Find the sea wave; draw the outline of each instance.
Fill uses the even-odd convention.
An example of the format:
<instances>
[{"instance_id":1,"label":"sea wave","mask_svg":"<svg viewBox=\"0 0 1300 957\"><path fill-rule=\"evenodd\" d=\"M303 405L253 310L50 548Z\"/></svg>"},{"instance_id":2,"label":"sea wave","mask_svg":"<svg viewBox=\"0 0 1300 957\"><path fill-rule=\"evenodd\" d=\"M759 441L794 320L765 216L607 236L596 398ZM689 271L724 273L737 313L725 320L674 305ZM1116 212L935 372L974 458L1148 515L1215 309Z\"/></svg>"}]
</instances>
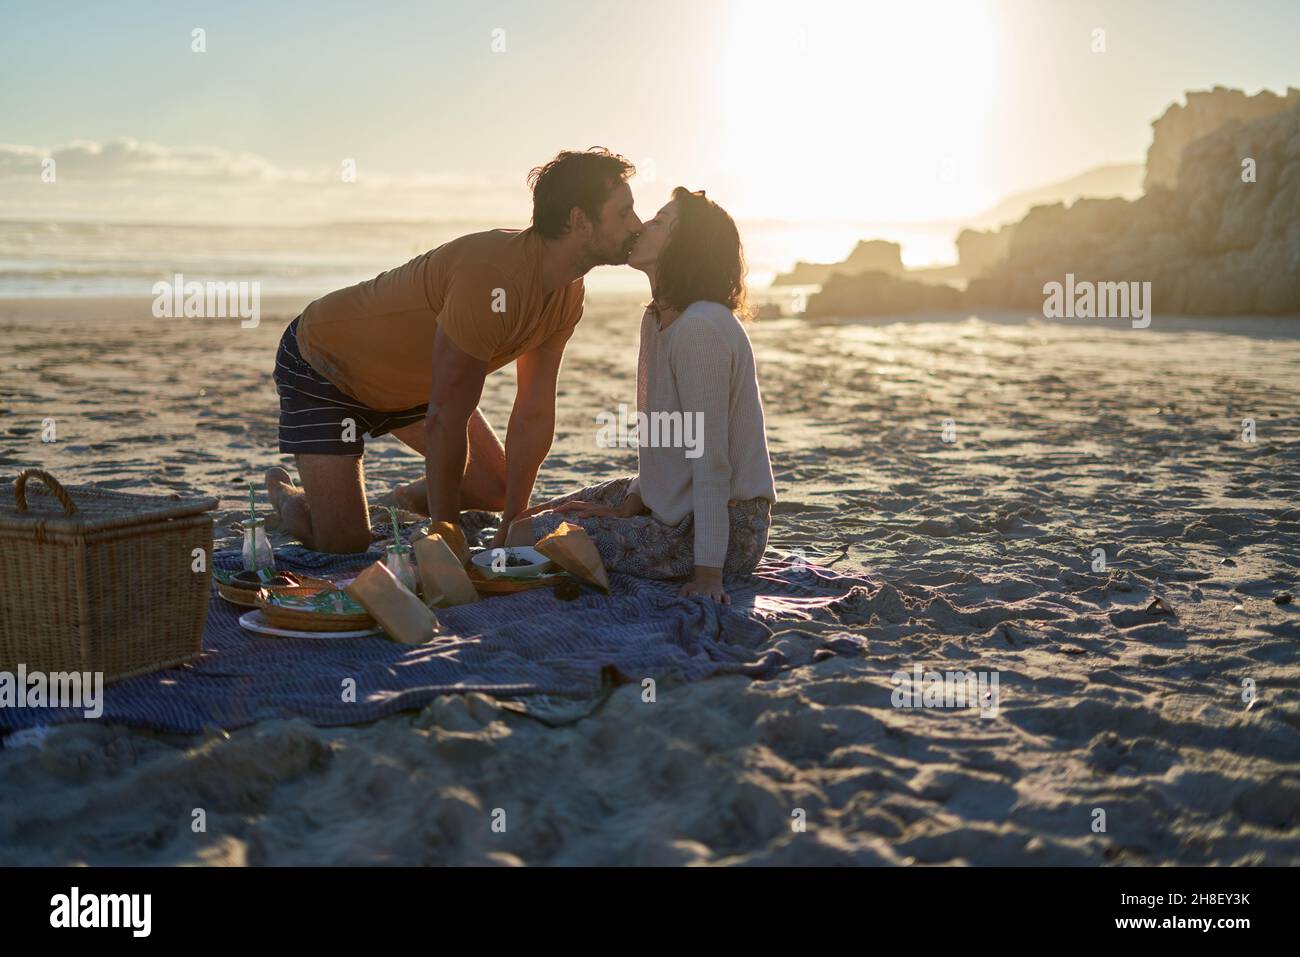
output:
<instances>
[{"instance_id":1,"label":"sea wave","mask_svg":"<svg viewBox=\"0 0 1300 957\"><path fill-rule=\"evenodd\" d=\"M296 224L215 224L57 220L46 221L20 220L0 221L0 297L127 295L147 294L155 281L171 281L176 272L200 281L259 281L265 294L317 295L370 278L462 234L493 227L482 222L450 220L349 220ZM796 224L776 222L740 223L752 288L764 288L776 272L785 270L797 259L829 262L842 260L858 239L881 234L869 224ZM622 267L603 267L590 272L585 283L592 290L626 291L644 289L644 276ZM931 237L940 251L946 239L936 232Z\"/></svg>"}]
</instances>

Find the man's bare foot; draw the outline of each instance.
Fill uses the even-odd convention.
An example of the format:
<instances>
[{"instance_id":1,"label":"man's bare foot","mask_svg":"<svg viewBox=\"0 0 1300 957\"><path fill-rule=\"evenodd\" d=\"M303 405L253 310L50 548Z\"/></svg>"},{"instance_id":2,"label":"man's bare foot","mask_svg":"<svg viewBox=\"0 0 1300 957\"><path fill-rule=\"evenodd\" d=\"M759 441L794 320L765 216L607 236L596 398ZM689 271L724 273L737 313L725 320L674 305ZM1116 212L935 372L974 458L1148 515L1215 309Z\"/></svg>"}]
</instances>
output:
<instances>
[{"instance_id":1,"label":"man's bare foot","mask_svg":"<svg viewBox=\"0 0 1300 957\"><path fill-rule=\"evenodd\" d=\"M271 505L279 516L282 512L284 503L289 496L301 493L294 484L290 475L287 470L281 467L273 467L265 472L265 483Z\"/></svg>"}]
</instances>

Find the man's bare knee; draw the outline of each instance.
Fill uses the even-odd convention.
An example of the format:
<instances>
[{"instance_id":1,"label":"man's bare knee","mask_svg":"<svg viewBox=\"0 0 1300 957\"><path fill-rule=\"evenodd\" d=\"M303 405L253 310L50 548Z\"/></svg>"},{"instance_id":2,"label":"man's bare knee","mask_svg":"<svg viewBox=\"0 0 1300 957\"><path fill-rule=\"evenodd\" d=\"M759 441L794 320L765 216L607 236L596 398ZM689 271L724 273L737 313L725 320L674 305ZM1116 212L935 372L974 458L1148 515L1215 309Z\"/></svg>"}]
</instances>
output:
<instances>
[{"instance_id":1,"label":"man's bare knee","mask_svg":"<svg viewBox=\"0 0 1300 957\"><path fill-rule=\"evenodd\" d=\"M310 541L303 541L312 549L336 554L353 553L368 550L371 540L370 523L364 487L364 470L360 457L300 455L298 461L300 475L302 479L306 506L310 514L311 528Z\"/></svg>"},{"instance_id":2,"label":"man's bare knee","mask_svg":"<svg viewBox=\"0 0 1300 957\"><path fill-rule=\"evenodd\" d=\"M313 550L334 554L348 554L368 551L372 540L370 528L341 528L335 527L319 530L313 529L312 542L308 543Z\"/></svg>"}]
</instances>

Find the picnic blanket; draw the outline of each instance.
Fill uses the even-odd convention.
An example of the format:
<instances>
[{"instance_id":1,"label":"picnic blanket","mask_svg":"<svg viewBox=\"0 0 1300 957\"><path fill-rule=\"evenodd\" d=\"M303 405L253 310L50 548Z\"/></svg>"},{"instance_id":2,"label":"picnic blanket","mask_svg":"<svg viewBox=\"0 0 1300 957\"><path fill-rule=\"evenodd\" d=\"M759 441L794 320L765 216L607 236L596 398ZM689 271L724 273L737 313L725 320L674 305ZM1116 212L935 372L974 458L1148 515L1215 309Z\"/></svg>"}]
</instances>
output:
<instances>
[{"instance_id":1,"label":"picnic blanket","mask_svg":"<svg viewBox=\"0 0 1300 957\"><path fill-rule=\"evenodd\" d=\"M562 602L548 589L527 591L436 611L444 634L429 643L408 647L382 638L312 639L264 637L240 628L237 618L246 611L213 594L200 659L186 665L112 683L104 688L102 721L174 733L199 733L216 728L230 730L266 719L299 717L319 726L363 724L405 709L419 709L442 694L479 691L505 698L592 700L615 685L646 679L696 681L730 673L768 679L789 665L785 655L771 645L772 623L785 610L797 618L803 608L840 599L864 581L802 563L765 562L747 583L728 586L734 604L726 607L706 599L677 597L678 584L610 574L612 596L585 588L577 599ZM319 575L359 571L382 557L377 551L337 557L292 546L276 550L279 569ZM82 708L10 708L0 708L0 730L15 731L86 719ZM239 569L240 555L233 548L213 555L218 567Z\"/></svg>"}]
</instances>

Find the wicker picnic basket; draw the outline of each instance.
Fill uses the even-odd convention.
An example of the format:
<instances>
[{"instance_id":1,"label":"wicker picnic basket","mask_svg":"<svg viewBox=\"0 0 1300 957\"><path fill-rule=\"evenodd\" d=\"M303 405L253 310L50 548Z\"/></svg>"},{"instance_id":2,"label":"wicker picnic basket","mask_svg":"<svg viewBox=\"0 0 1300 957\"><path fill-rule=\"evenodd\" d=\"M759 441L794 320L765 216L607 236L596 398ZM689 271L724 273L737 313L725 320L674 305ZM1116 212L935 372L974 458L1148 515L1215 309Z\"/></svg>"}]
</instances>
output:
<instances>
[{"instance_id":1,"label":"wicker picnic basket","mask_svg":"<svg viewBox=\"0 0 1300 957\"><path fill-rule=\"evenodd\" d=\"M199 654L209 604L215 499L182 499L178 496L144 496L82 486L65 488L47 472L30 468L17 475L12 498L0 493L0 671L14 672L21 663L30 671L102 672L106 681L143 674L189 661ZM202 571L196 571L195 549L203 549Z\"/></svg>"}]
</instances>

